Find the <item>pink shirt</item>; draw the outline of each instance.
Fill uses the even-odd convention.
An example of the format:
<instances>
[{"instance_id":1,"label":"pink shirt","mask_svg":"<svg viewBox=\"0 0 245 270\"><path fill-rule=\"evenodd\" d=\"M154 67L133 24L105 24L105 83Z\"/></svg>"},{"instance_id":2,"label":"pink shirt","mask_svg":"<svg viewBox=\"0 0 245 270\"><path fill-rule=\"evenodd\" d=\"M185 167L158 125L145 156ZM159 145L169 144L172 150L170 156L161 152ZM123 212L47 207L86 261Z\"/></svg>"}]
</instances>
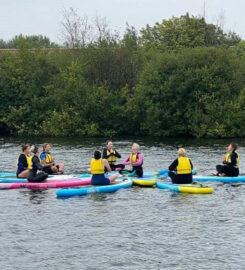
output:
<instances>
[{"instance_id":1,"label":"pink shirt","mask_svg":"<svg viewBox=\"0 0 245 270\"><path fill-rule=\"evenodd\" d=\"M139 153L138 156L138 160L131 165L135 166L139 166L142 165L143 161L143 154ZM130 161L130 156L129 156L124 160L123 164L126 165L130 165L131 164Z\"/></svg>"}]
</instances>

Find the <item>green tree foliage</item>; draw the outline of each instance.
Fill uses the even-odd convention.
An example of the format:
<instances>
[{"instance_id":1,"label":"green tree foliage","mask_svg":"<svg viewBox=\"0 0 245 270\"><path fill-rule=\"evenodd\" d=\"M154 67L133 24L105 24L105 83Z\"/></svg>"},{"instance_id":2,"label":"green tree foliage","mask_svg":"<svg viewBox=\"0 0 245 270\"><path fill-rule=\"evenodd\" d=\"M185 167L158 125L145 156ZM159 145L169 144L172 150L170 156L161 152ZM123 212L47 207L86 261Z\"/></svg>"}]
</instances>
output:
<instances>
[{"instance_id":1,"label":"green tree foliage","mask_svg":"<svg viewBox=\"0 0 245 270\"><path fill-rule=\"evenodd\" d=\"M121 43L123 47L130 48L136 50L137 50L139 42L139 39L138 34L135 28L131 26L131 28L127 23L127 27L123 37Z\"/></svg>"},{"instance_id":2,"label":"green tree foliage","mask_svg":"<svg viewBox=\"0 0 245 270\"><path fill-rule=\"evenodd\" d=\"M61 136L98 136L131 135L212 137L224 137L245 136L245 45L235 34L225 34L216 26L207 24L202 18L190 17L188 14L179 18L173 18L153 27L146 26L140 37L134 28L128 26L122 38L110 35L106 24L96 21L100 31L99 38L88 44L89 36L80 48L62 48L42 49L49 46L51 44L41 38L21 37L15 43L18 48L16 52L0 52L0 123L14 135Z\"/></svg>"},{"instance_id":3,"label":"green tree foliage","mask_svg":"<svg viewBox=\"0 0 245 270\"><path fill-rule=\"evenodd\" d=\"M147 134L163 136L178 136L183 135L199 137L205 136L216 137L224 137L244 135L243 126L241 122L239 128L233 129L238 112L242 110L241 116L245 113L241 105L237 105L238 100L244 101L244 96L240 96L244 87L245 71L244 64L235 53L230 50L219 48L198 48L196 49L186 49L176 54L159 54L149 62L142 74L138 85L137 86L134 98L131 102L137 104L135 111L141 111L141 115L137 115L137 120L140 124L138 128Z\"/></svg>"},{"instance_id":4,"label":"green tree foliage","mask_svg":"<svg viewBox=\"0 0 245 270\"><path fill-rule=\"evenodd\" d=\"M188 13L187 14L178 18L174 17L169 20L163 20L162 23L157 23L152 27L148 25L143 29L141 31L141 43L147 48L155 48L159 49L163 51L168 51L181 49L186 47L190 47L192 48L202 46L215 46L228 44L229 45L234 45L238 43L240 39L236 34L231 32L227 34L222 31L218 26L211 24L206 23L204 18L190 17Z\"/></svg>"},{"instance_id":5,"label":"green tree foliage","mask_svg":"<svg viewBox=\"0 0 245 270\"><path fill-rule=\"evenodd\" d=\"M1 39L0 40L0 49L15 49L19 48L20 44L24 42L29 44L30 47L39 48L37 47L44 48L54 48L59 46L53 42L51 42L49 38L45 36L39 35L33 35L27 36L19 35L17 36L16 36L12 39L8 41L7 42Z\"/></svg>"}]
</instances>

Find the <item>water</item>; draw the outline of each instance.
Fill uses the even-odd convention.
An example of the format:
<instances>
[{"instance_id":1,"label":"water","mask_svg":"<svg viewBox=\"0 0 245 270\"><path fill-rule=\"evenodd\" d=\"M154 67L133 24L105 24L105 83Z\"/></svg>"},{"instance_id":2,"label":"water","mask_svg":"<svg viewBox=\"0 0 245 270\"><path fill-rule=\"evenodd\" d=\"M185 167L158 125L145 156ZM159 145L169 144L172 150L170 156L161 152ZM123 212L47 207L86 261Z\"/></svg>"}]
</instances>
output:
<instances>
[{"instance_id":1,"label":"water","mask_svg":"<svg viewBox=\"0 0 245 270\"><path fill-rule=\"evenodd\" d=\"M209 195L188 195L176 194L155 188L143 188L135 187L119 191L113 194L93 194L82 197L76 197L64 200L57 199L53 189L41 191L21 190L2 190L0 198L1 210L0 221L0 269L86 269L90 270L111 269L225 269L245 269L245 242L244 229L245 189L244 185L237 186L213 183L214 193ZM210 174L215 166L219 161L229 141L225 140L151 140L143 139L139 141L144 157L144 168L148 170L166 168L176 156L176 148L182 145L186 148L191 159L200 174ZM57 162L62 161L66 164L66 173L86 172L92 152L96 149L102 149L105 139L72 139L33 139L1 138L0 143L0 171L14 171L19 151L21 142L32 142L40 144L46 141L53 143L53 149ZM116 149L124 156L129 152L133 139L127 140L115 140ZM239 151L241 159L241 171L245 173L245 144L242 140L238 140L240 146Z\"/></svg>"}]
</instances>

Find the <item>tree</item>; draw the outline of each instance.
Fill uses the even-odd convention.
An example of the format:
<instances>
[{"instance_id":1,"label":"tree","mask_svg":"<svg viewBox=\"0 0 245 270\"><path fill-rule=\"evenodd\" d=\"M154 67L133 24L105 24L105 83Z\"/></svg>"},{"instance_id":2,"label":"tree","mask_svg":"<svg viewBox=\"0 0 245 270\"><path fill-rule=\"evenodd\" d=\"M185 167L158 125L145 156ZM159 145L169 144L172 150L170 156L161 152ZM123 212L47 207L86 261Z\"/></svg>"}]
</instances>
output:
<instances>
[{"instance_id":1,"label":"tree","mask_svg":"<svg viewBox=\"0 0 245 270\"><path fill-rule=\"evenodd\" d=\"M123 47L132 48L137 48L138 46L139 39L137 31L133 26L130 27L127 23L126 26L126 30L121 41L121 43Z\"/></svg>"},{"instance_id":2,"label":"tree","mask_svg":"<svg viewBox=\"0 0 245 270\"><path fill-rule=\"evenodd\" d=\"M192 16L191 18L187 12L187 14L178 18L174 17L169 20L163 20L162 23L157 23L152 27L148 25L145 28L141 30L141 43L147 48L153 47L159 49L163 51L176 50L186 47L213 46L222 45L226 44L231 45L237 44L240 40L240 39L236 34L232 33L225 34L220 27L212 24L206 24L205 19Z\"/></svg>"},{"instance_id":3,"label":"tree","mask_svg":"<svg viewBox=\"0 0 245 270\"><path fill-rule=\"evenodd\" d=\"M244 63L231 49L221 48L186 48L177 53L170 53L154 52L154 57L148 62L140 76L139 82L136 87L135 92L128 104L126 108L129 112L131 122L133 118L136 131L142 134L148 134L156 136L175 136L214 137L228 137L244 135L243 127L245 126L240 122L240 128L236 119L238 114L240 119L244 119L245 112L242 106L244 103L244 90L245 80ZM239 107L237 104L240 99Z\"/></svg>"},{"instance_id":4,"label":"tree","mask_svg":"<svg viewBox=\"0 0 245 270\"><path fill-rule=\"evenodd\" d=\"M12 39L8 41L3 41L5 40L0 39L0 48L5 49L16 49L19 47L20 43L28 43L29 47L32 48L55 48L59 46L53 42L51 42L49 38L45 36L41 35L30 35L24 36L21 34L19 35L17 37L17 35Z\"/></svg>"},{"instance_id":5,"label":"tree","mask_svg":"<svg viewBox=\"0 0 245 270\"><path fill-rule=\"evenodd\" d=\"M115 30L114 34L109 27L109 25L106 18L104 17L100 17L99 15L95 15L97 16L94 19L94 40L96 45L101 46L106 46L117 45L119 37L119 35Z\"/></svg>"},{"instance_id":6,"label":"tree","mask_svg":"<svg viewBox=\"0 0 245 270\"><path fill-rule=\"evenodd\" d=\"M66 47L71 48L81 48L85 47L89 45L98 46L102 46L106 45L116 44L118 39L118 33L112 33L110 27L109 29L108 23L105 17L101 17L97 15L92 21L92 25L89 21L88 17L85 15L81 17L77 12L77 11L72 8L68 10L63 10L63 17L65 19L61 23L61 33L63 42Z\"/></svg>"},{"instance_id":7,"label":"tree","mask_svg":"<svg viewBox=\"0 0 245 270\"><path fill-rule=\"evenodd\" d=\"M61 24L61 29L62 39L66 47L71 48L78 48L83 47L91 42L92 42L93 38L92 33L92 26L88 23L88 18L85 14L82 18L78 15L77 11L72 8L68 9L70 10L64 10L63 12L63 16L64 20Z\"/></svg>"}]
</instances>

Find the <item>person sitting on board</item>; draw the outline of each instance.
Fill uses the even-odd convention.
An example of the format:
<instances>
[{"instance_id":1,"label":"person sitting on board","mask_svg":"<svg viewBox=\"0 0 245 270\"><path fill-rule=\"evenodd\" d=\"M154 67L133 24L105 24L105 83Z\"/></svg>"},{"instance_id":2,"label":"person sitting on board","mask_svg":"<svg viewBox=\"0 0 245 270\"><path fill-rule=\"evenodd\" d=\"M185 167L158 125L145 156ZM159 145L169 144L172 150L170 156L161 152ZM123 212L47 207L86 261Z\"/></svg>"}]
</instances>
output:
<instances>
[{"instance_id":1,"label":"person sitting on board","mask_svg":"<svg viewBox=\"0 0 245 270\"><path fill-rule=\"evenodd\" d=\"M49 174L63 174L64 166L63 162L58 165L55 165L55 161L53 156L50 152L51 148L51 145L48 143L44 143L43 147L43 151L40 156L41 162L44 167L43 171Z\"/></svg>"},{"instance_id":2,"label":"person sitting on board","mask_svg":"<svg viewBox=\"0 0 245 270\"><path fill-rule=\"evenodd\" d=\"M123 163L126 167L126 165L130 165L132 166L132 170L122 170L121 172L122 174L127 173L129 173L128 176L135 176L142 177L143 175L143 166L142 168L143 162L143 154L139 152L139 146L137 143L133 143L132 148L132 152L124 161Z\"/></svg>"},{"instance_id":3,"label":"person sitting on board","mask_svg":"<svg viewBox=\"0 0 245 270\"><path fill-rule=\"evenodd\" d=\"M48 178L48 173L46 173L42 171L44 167L41 165L39 156L40 152L38 147L36 146L32 146L31 149L32 153L34 154L31 161L32 161L32 167L29 171L27 178L28 181L31 182L42 182Z\"/></svg>"},{"instance_id":4,"label":"person sitting on board","mask_svg":"<svg viewBox=\"0 0 245 270\"><path fill-rule=\"evenodd\" d=\"M91 160L90 165L90 170L92 175L91 182L92 185L109 185L109 184L114 182L118 176L118 174L116 174L112 175L107 178L105 175L105 166L108 172L112 171L111 170L110 166L107 160L101 158L101 153L100 151L96 151L94 152L94 156Z\"/></svg>"},{"instance_id":5,"label":"person sitting on board","mask_svg":"<svg viewBox=\"0 0 245 270\"><path fill-rule=\"evenodd\" d=\"M123 164L115 164L117 158L121 158L121 156L113 147L113 142L110 140L109 139L106 143L106 148L103 149L102 159L107 159L108 162L112 171L116 170L120 171L121 170L125 167ZM106 171L106 168L105 169Z\"/></svg>"},{"instance_id":6,"label":"person sitting on board","mask_svg":"<svg viewBox=\"0 0 245 270\"><path fill-rule=\"evenodd\" d=\"M193 166L191 161L186 155L186 150L183 148L179 148L178 151L178 158L174 160L170 166L169 165L169 170L168 174L174 184L188 184L192 183L192 172Z\"/></svg>"},{"instance_id":7,"label":"person sitting on board","mask_svg":"<svg viewBox=\"0 0 245 270\"><path fill-rule=\"evenodd\" d=\"M31 160L32 156L30 154L30 146L26 144L22 144L22 153L20 155L18 159L17 168L16 176L19 178L27 178L28 173L30 168L31 168Z\"/></svg>"},{"instance_id":8,"label":"person sitting on board","mask_svg":"<svg viewBox=\"0 0 245 270\"><path fill-rule=\"evenodd\" d=\"M217 165L216 167L217 173L214 175L221 176L233 176L235 177L239 175L239 171L240 159L238 153L236 152L237 146L235 143L230 143L227 148L228 151L227 152L224 156L223 154L223 164L225 165Z\"/></svg>"}]
</instances>

